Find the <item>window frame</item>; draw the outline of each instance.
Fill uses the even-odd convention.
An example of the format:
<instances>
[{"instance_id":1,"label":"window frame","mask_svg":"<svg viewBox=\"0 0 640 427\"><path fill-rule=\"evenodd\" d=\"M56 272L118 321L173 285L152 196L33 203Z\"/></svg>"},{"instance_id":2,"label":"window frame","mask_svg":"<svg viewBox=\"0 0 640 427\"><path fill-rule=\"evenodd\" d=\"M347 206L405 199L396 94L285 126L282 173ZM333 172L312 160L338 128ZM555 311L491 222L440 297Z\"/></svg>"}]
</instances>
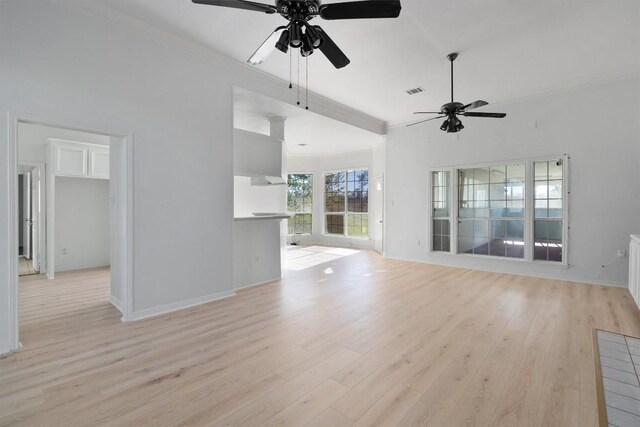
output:
<instances>
[{"instance_id":1,"label":"window frame","mask_svg":"<svg viewBox=\"0 0 640 427\"><path fill-rule=\"evenodd\" d=\"M498 260L506 262L521 262L568 268L569 261L570 207L570 182L569 169L570 157L567 153L554 156L545 156L522 159L496 161L481 163L429 168L428 173L428 189L427 193L428 221L427 225L428 239L428 251L431 256L458 256L485 259ZM481 168L506 165L515 163L524 163L525 167L524 228L524 258L515 258L492 255L458 253L458 237L459 217L458 206L459 202L458 185L460 169ZM534 162L562 160L562 211L562 261L534 260L534 237L535 181ZM447 195L450 201L449 220L451 225L450 236L450 251L433 251L433 222L435 218L433 214L433 191L432 172L446 171L450 173L450 181Z\"/></svg>"},{"instance_id":2,"label":"window frame","mask_svg":"<svg viewBox=\"0 0 640 427\"><path fill-rule=\"evenodd\" d=\"M312 180L311 191L311 211L307 212L298 212L301 214L311 215L311 233L299 233L289 234L288 229L288 221L293 219L298 213L294 212L292 217L287 220L287 236L308 236L313 235L314 227L314 222L315 188L315 172L287 172L287 198L288 196L288 179L289 175L310 175ZM292 212L288 212L288 208L286 213L290 214Z\"/></svg>"},{"instance_id":3,"label":"window frame","mask_svg":"<svg viewBox=\"0 0 640 427\"><path fill-rule=\"evenodd\" d=\"M370 179L369 175L370 169L368 166L357 166L355 167L351 167L336 169L325 170L322 174L323 178L322 185L322 213L323 235L331 237L345 238L363 240L370 240L369 213L370 200L369 191L367 189L367 212L348 212L348 172L350 171L367 170L367 183L369 184ZM345 174L344 206L344 211L340 212L326 212L326 175L331 174L339 173L341 172ZM352 236L348 235L348 214L354 214L367 215L367 236ZM327 215L343 216L344 225L342 234L328 233L327 230Z\"/></svg>"}]
</instances>

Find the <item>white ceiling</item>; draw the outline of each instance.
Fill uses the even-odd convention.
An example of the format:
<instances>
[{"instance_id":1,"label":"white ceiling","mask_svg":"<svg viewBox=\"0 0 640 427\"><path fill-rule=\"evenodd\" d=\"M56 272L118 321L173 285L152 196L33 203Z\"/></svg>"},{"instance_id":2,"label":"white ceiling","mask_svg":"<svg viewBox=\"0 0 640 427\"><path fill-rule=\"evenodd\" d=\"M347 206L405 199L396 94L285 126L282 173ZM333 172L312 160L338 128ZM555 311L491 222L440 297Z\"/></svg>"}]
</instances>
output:
<instances>
[{"instance_id":1,"label":"white ceiling","mask_svg":"<svg viewBox=\"0 0 640 427\"><path fill-rule=\"evenodd\" d=\"M267 135L270 133L269 115L283 116L287 117L285 124L285 142L289 156L321 156L370 149L382 140L381 136L373 133L326 117L304 109L240 88L234 88L234 127L240 129ZM302 147L298 144L307 144Z\"/></svg>"},{"instance_id":2,"label":"white ceiling","mask_svg":"<svg viewBox=\"0 0 640 427\"><path fill-rule=\"evenodd\" d=\"M310 88L314 92L393 124L406 121L414 110L436 110L449 99L449 72L446 54L453 51L461 52L456 64L456 100L462 102L484 99L490 102L502 101L582 83L629 75L640 70L640 0L519 0L403 0L400 19L332 21L316 20L351 59L351 65L336 71L319 51L310 56ZM244 62L273 30L285 21L280 16L227 8L197 5L188 0L102 0L113 7L155 25L187 37L235 59ZM289 58L276 50L273 55L259 67L266 72L286 80L289 76ZM409 96L403 91L421 85L425 90L424 94Z\"/></svg>"}]
</instances>

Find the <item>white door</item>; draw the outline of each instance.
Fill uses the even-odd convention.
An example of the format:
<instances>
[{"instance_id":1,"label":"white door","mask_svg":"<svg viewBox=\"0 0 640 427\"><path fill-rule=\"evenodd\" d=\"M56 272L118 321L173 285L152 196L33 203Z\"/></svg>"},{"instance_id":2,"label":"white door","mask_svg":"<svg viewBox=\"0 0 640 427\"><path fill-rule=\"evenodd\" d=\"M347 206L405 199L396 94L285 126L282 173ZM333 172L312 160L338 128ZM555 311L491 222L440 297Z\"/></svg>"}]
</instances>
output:
<instances>
[{"instance_id":1,"label":"white door","mask_svg":"<svg viewBox=\"0 0 640 427\"><path fill-rule=\"evenodd\" d=\"M31 172L25 172L23 176L23 216L22 220L23 230L23 254L26 259L31 259L31 252L30 248L31 242L31 184L30 177L31 179Z\"/></svg>"},{"instance_id":2,"label":"white door","mask_svg":"<svg viewBox=\"0 0 640 427\"><path fill-rule=\"evenodd\" d=\"M32 262L34 270L40 272L40 229L42 225L41 220L41 216L43 212L41 192L42 189L40 172L40 168L34 168L31 173L31 236Z\"/></svg>"},{"instance_id":3,"label":"white door","mask_svg":"<svg viewBox=\"0 0 640 427\"><path fill-rule=\"evenodd\" d=\"M379 176L374 179L375 202L374 211L374 249L379 253L383 253L384 218L384 183L383 176Z\"/></svg>"}]
</instances>

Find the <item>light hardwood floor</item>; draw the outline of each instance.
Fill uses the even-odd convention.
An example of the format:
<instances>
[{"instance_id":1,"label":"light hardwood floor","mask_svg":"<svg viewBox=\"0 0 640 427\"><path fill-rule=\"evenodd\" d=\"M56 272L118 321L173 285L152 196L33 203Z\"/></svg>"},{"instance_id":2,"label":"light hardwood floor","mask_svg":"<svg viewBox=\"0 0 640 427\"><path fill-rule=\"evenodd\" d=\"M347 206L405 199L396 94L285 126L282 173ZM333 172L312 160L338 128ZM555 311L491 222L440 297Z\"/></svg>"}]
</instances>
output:
<instances>
[{"instance_id":1,"label":"light hardwood floor","mask_svg":"<svg viewBox=\"0 0 640 427\"><path fill-rule=\"evenodd\" d=\"M59 274L54 282L32 277L21 279L21 330L24 349L0 359L0 412L2 425L110 426L219 425L364 426L422 425L445 426L472 425L490 426L509 425L596 426L598 421L591 329L596 327L636 336L640 335L640 315L626 289L474 271L383 259L375 253L362 252L289 273L285 280L239 292L237 297L130 324L120 324L118 311L107 303L108 270L94 270Z\"/></svg>"}]
</instances>

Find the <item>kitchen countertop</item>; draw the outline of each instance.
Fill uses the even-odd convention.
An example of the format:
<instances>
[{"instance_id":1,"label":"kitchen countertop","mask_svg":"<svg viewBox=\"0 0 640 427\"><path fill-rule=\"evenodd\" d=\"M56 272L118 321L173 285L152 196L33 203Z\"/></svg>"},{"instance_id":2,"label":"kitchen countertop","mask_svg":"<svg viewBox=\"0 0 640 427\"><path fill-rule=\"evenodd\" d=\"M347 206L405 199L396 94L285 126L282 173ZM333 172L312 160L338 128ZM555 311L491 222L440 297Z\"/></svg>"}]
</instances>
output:
<instances>
[{"instance_id":1,"label":"kitchen countertop","mask_svg":"<svg viewBox=\"0 0 640 427\"><path fill-rule=\"evenodd\" d=\"M234 221L238 222L241 221L246 221L269 220L277 220L288 219L292 217L294 215L290 214L274 214L272 215L263 215L255 216L257 215L241 217L236 217L235 216Z\"/></svg>"}]
</instances>

